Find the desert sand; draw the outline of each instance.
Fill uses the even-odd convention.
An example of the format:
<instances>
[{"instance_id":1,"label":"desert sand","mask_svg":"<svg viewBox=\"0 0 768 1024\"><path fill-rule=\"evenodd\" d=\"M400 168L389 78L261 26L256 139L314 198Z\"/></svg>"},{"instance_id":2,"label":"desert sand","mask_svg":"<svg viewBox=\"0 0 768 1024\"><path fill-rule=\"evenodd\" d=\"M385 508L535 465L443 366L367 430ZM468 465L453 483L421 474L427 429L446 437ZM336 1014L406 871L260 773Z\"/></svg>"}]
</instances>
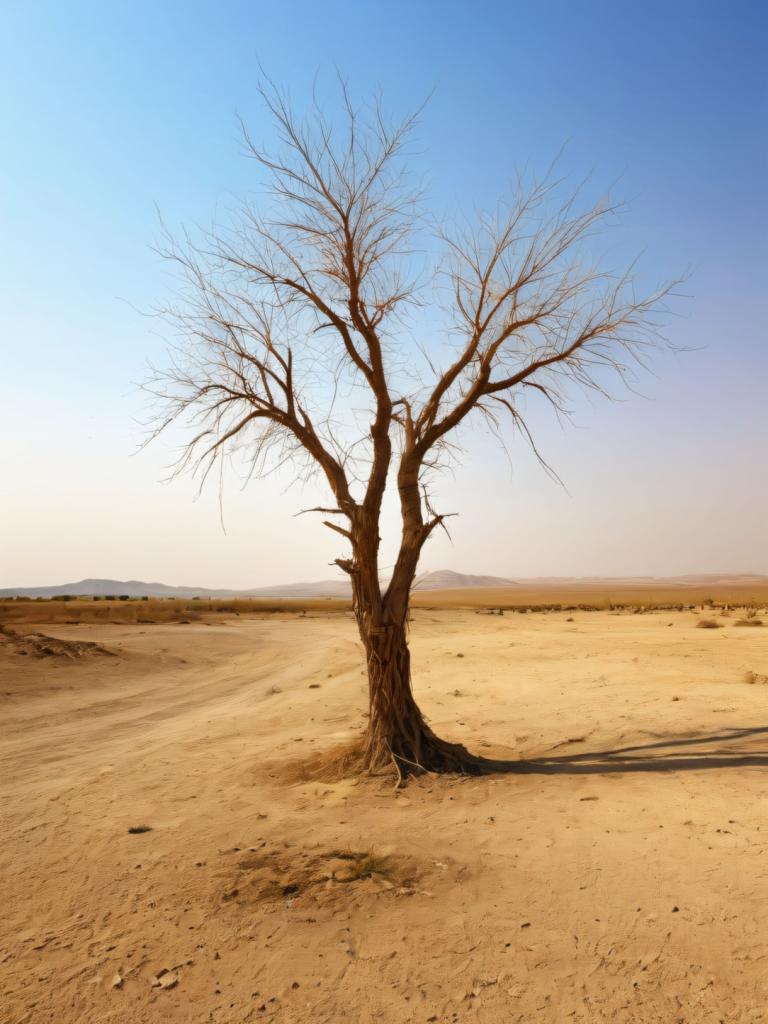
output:
<instances>
[{"instance_id":1,"label":"desert sand","mask_svg":"<svg viewBox=\"0 0 768 1024\"><path fill-rule=\"evenodd\" d=\"M424 777L395 792L390 778L320 782L307 779L300 766L310 755L354 737L364 725L365 697L360 645L349 613L290 613L216 622L32 626L66 643L0 637L0 795L2 803L0 958L1 1024L147 1024L151 1022L509 1022L680 1022L764 1022L768 1008L768 684L768 629L737 628L735 615L716 629L698 629L692 612L565 612L489 616L467 609L421 609L412 616L415 688L434 729L481 753L520 760L519 773L476 779Z\"/></svg>"}]
</instances>

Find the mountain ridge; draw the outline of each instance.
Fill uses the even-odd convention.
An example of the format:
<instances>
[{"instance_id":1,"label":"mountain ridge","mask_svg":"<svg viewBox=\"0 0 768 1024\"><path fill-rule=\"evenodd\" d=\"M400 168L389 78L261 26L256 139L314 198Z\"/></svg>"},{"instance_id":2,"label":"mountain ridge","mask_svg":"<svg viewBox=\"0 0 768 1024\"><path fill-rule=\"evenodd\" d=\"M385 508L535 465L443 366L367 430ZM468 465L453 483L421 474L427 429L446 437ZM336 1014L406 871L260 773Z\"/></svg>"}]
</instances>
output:
<instances>
[{"instance_id":1,"label":"mountain ridge","mask_svg":"<svg viewBox=\"0 0 768 1024\"><path fill-rule=\"evenodd\" d=\"M294 583L245 589L211 588L173 585L135 580L121 581L112 579L86 578L77 582L49 586L0 589L0 599L18 597L41 598L93 596L104 597L111 596L185 598L243 598L280 599L346 598L351 596L350 584L344 579ZM438 570L419 574L414 582L413 591L498 588L532 586L545 588L549 586L661 586L696 587L722 585L751 585L768 586L768 574L752 573L722 573L688 574L666 577L640 576L606 577L539 577L520 579L484 575L459 573L452 570Z\"/></svg>"}]
</instances>

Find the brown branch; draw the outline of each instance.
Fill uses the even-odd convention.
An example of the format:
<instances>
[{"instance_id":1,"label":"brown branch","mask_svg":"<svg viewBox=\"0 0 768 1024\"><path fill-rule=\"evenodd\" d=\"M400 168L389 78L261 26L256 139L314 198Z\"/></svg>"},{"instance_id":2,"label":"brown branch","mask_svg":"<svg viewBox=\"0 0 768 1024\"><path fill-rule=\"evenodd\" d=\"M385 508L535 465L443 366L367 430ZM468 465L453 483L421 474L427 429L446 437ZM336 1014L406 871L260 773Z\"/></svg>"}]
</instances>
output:
<instances>
[{"instance_id":1,"label":"brown branch","mask_svg":"<svg viewBox=\"0 0 768 1024\"><path fill-rule=\"evenodd\" d=\"M283 96L267 80L259 90L275 123L282 148L274 154L257 145L242 126L246 151L265 175L274 203L271 217L244 203L232 224L177 242L167 236L164 254L181 274L182 294L163 314L181 337L177 355L148 388L162 401L153 436L180 420L190 431L177 468L195 468L204 481L213 466L240 449L248 452L248 476L267 472L270 467L291 465L298 479L319 471L334 498L305 511L347 516L348 525L324 524L352 543L352 557L335 563L353 577L356 601L384 607L395 621L404 614L422 546L448 516L436 513L424 483L455 454L460 427L477 411L497 430L511 420L546 467L519 405L521 394L542 395L559 415L571 386L608 393L607 371L628 382L633 364L642 364L645 350L662 340L655 319L672 285L638 298L630 270L617 278L584 260L585 242L618 208L608 200L581 208L578 192L558 201L559 183L549 178L518 187L509 204L462 234L441 233L448 260L436 273L448 277L452 336L460 340L445 369L437 371L432 353L423 353L434 378L429 388L401 384L416 377L405 348L398 366L394 340L408 305L422 298L408 276L412 234L419 219L421 198L404 173L401 156L415 116L389 127L377 103L366 118L354 107L342 82L343 132L336 130L316 104L307 119L298 119ZM379 520L396 444L402 534L392 579L382 600L378 578ZM343 422L336 405L346 400L350 416Z\"/></svg>"}]
</instances>

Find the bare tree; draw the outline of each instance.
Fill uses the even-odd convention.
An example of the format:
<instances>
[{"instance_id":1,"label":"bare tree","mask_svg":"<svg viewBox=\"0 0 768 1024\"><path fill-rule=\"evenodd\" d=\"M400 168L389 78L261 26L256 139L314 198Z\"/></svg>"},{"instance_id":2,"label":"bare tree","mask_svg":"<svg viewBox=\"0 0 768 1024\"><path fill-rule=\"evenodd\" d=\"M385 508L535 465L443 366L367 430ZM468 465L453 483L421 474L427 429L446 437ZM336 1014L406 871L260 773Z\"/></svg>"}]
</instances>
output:
<instances>
[{"instance_id":1,"label":"bare tree","mask_svg":"<svg viewBox=\"0 0 768 1024\"><path fill-rule=\"evenodd\" d=\"M355 754L360 770L376 770L393 763L400 777L423 770L479 772L490 764L433 734L413 697L407 630L410 593L423 545L446 518L433 508L428 487L430 474L443 464L457 430L476 412L498 426L506 416L534 443L520 408L526 390L562 410L569 384L605 392L607 370L622 376L659 338L655 315L670 286L638 298L629 272L618 278L583 261L583 243L616 209L606 202L580 210L577 194L558 204L559 183L550 178L526 186L520 181L510 202L462 234L438 233L445 255L432 274L449 314L450 365L437 370L434 356L425 352L431 383L402 382L404 324L410 307L430 293L414 277L414 232L423 228L422 196L410 186L404 167L404 146L414 125L413 116L391 127L378 104L361 114L342 85L344 125L337 133L316 104L300 119L280 93L267 84L260 90L280 139L277 153L264 150L243 129L247 152L266 173L272 200L267 218L252 203L243 203L230 228L213 228L198 239L168 240L163 253L179 266L185 285L176 303L164 311L183 335L169 368L155 375L150 389L164 401L155 434L179 419L191 429L178 469L193 468L204 478L236 449L245 452L254 475L288 462L298 475L314 469L326 480L333 501L315 510L350 549L335 562L351 579L354 612L368 663L369 727ZM402 528L398 554L388 582L382 583L379 561L381 501L393 477L399 494ZM353 414L351 396L365 408L365 421Z\"/></svg>"}]
</instances>

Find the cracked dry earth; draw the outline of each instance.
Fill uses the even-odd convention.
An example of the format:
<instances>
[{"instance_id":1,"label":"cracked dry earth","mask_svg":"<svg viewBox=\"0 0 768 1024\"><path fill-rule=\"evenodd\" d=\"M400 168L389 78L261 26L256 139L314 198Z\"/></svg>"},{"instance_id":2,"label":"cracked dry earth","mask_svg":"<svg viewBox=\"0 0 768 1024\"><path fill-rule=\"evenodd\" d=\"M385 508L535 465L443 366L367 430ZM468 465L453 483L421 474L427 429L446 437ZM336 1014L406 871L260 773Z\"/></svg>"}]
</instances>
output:
<instances>
[{"instance_id":1,"label":"cracked dry earth","mask_svg":"<svg viewBox=\"0 0 768 1024\"><path fill-rule=\"evenodd\" d=\"M768 674L768 630L697 630L691 613L490 615L425 609L414 612L413 641L416 691L435 730L482 753L520 759L520 773L473 780L423 778L395 794L390 781L296 782L286 766L356 734L364 723L365 695L354 625L348 615L276 615L221 623L38 627L64 643L96 643L116 656L22 656L16 643L0 643L0 782L1 815L0 1020L3 1024L115 1024L275 1022L414 1022L706 1024L765 1021L768 1008L768 687L747 682Z\"/></svg>"}]
</instances>

